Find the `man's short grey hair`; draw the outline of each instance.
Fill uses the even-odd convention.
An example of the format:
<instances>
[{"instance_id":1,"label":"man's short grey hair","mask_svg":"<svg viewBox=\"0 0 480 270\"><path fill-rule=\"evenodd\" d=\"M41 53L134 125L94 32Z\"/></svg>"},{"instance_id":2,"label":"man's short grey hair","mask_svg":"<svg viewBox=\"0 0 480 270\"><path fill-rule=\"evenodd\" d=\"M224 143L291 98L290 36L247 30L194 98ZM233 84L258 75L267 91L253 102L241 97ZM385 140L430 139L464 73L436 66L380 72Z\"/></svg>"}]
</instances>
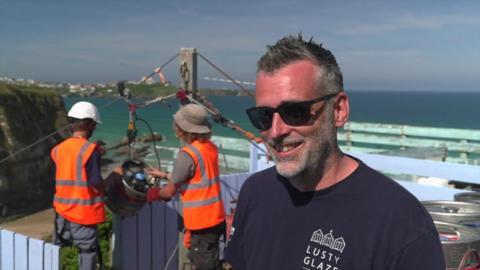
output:
<instances>
[{"instance_id":1,"label":"man's short grey hair","mask_svg":"<svg viewBox=\"0 0 480 270\"><path fill-rule=\"evenodd\" d=\"M322 47L321 43L315 43L312 38L307 41L304 40L300 32L297 36L289 35L281 39L273 46L267 46L267 52L261 57L257 63L257 73L263 72L267 74L271 74L287 65L300 60L309 60L319 68L319 72L324 71L324 79L322 84L317 86L317 90L324 94L338 93L343 91L343 77L341 71L333 54L328 50Z\"/></svg>"}]
</instances>

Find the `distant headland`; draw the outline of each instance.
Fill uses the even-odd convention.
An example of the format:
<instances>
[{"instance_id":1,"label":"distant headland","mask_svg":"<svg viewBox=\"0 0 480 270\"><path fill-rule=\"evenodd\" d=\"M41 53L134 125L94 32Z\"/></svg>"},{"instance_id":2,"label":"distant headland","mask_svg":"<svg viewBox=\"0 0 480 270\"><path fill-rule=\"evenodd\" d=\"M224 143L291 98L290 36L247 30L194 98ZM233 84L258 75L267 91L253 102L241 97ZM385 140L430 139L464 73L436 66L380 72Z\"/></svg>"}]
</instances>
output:
<instances>
[{"instance_id":1,"label":"distant headland","mask_svg":"<svg viewBox=\"0 0 480 270\"><path fill-rule=\"evenodd\" d=\"M117 82L103 83L78 84L72 83L56 83L38 82L31 79L13 78L0 76L0 84L13 84L22 88L48 88L56 91L64 97L69 96L102 97L113 97L118 96L117 86ZM126 81L126 86L130 91L134 97L139 97L148 98L167 95L175 93L178 91L178 86L171 85L168 83L148 83L140 84L134 81ZM224 89L206 88L197 89L204 95L211 96L244 96L248 95L245 91ZM254 90L246 90L252 92Z\"/></svg>"}]
</instances>

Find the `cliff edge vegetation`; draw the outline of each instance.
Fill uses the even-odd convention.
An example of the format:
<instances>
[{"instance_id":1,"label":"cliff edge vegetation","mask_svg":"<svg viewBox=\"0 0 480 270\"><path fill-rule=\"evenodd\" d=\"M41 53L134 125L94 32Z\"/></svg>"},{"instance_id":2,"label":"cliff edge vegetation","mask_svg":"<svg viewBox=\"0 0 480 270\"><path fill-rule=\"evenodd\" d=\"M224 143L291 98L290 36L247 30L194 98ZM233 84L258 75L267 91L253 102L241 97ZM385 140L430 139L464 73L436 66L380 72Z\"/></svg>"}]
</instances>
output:
<instances>
[{"instance_id":1,"label":"cliff edge vegetation","mask_svg":"<svg viewBox=\"0 0 480 270\"><path fill-rule=\"evenodd\" d=\"M0 222L7 217L17 215L23 215L51 206L51 200L54 192L53 169L50 157L50 149L64 137L68 134L66 129L47 138L45 137L66 126L67 120L63 100L57 91L35 86L26 86L0 83L0 212ZM38 139L44 139L37 143Z\"/></svg>"}]
</instances>

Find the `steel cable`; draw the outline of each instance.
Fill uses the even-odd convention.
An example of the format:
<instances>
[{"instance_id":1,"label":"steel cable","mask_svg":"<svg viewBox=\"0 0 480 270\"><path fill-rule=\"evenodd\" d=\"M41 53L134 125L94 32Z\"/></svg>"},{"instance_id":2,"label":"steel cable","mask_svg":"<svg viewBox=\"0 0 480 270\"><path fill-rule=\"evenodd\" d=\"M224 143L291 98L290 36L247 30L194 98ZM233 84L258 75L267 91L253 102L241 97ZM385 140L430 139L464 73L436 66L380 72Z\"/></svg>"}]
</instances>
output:
<instances>
[{"instance_id":1,"label":"steel cable","mask_svg":"<svg viewBox=\"0 0 480 270\"><path fill-rule=\"evenodd\" d=\"M9 159L14 157L22 152L29 149L38 144L60 132L69 127L69 124L39 139L33 143L19 150L14 153L10 154L6 157L1 160L0 159L0 164L1 164Z\"/></svg>"},{"instance_id":2,"label":"steel cable","mask_svg":"<svg viewBox=\"0 0 480 270\"><path fill-rule=\"evenodd\" d=\"M66 129L71 125L69 124L66 125L47 135L37 140L33 143L19 150L14 153L10 154L6 157L1 160L0 159L0 164L1 164L7 160L14 157L24 151L27 150L49 138ZM121 99L117 98L103 106L99 108L100 111L111 105Z\"/></svg>"},{"instance_id":3,"label":"steel cable","mask_svg":"<svg viewBox=\"0 0 480 270\"><path fill-rule=\"evenodd\" d=\"M234 128L227 126L230 127L234 131L241 136L241 138L246 140L260 151L265 154L266 154L266 151L249 138L245 136L246 135L241 132L240 132ZM203 104L195 99L189 95L186 95L186 96L191 102L196 103L196 104L201 106L211 114L213 115L217 115L218 113L208 108Z\"/></svg>"},{"instance_id":4,"label":"steel cable","mask_svg":"<svg viewBox=\"0 0 480 270\"><path fill-rule=\"evenodd\" d=\"M0 160L0 165L6 161L14 157L22 152L31 148L41 142L68 128L71 124L68 124L47 135L37 140L31 144L15 152L10 154L4 158ZM99 110L102 110L110 106L119 100L121 100L121 98L116 98L99 108ZM179 53L178 53L172 57L168 60L162 65L161 64L160 69L164 69L163 68L177 57L178 57ZM150 77L157 73L153 72L153 73L148 76ZM142 81L139 83L143 83L146 79Z\"/></svg>"},{"instance_id":5,"label":"steel cable","mask_svg":"<svg viewBox=\"0 0 480 270\"><path fill-rule=\"evenodd\" d=\"M230 80L236 85L243 91L248 95L253 98L254 97L252 93L251 93L246 89L238 83L231 77L225 72L218 67L202 55L203 54L197 53L199 56L214 68L218 71L224 76Z\"/></svg>"}]
</instances>

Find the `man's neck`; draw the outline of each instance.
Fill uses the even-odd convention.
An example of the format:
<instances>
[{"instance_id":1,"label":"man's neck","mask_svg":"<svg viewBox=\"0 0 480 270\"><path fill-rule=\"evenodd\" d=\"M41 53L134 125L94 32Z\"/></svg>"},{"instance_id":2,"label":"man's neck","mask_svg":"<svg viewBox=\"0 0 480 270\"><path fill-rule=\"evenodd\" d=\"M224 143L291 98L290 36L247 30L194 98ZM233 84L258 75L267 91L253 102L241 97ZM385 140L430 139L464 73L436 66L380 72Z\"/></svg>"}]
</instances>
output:
<instances>
[{"instance_id":1,"label":"man's neck","mask_svg":"<svg viewBox=\"0 0 480 270\"><path fill-rule=\"evenodd\" d=\"M289 179L290 183L301 192L316 191L322 190L332 186L342 181L358 167L358 163L356 161L340 152L332 155L322 164L321 164L317 170L311 173L306 173L293 178Z\"/></svg>"},{"instance_id":2,"label":"man's neck","mask_svg":"<svg viewBox=\"0 0 480 270\"><path fill-rule=\"evenodd\" d=\"M89 139L88 132L82 131L77 131L73 132L73 133L71 137L78 138L83 138L88 140Z\"/></svg>"}]
</instances>

